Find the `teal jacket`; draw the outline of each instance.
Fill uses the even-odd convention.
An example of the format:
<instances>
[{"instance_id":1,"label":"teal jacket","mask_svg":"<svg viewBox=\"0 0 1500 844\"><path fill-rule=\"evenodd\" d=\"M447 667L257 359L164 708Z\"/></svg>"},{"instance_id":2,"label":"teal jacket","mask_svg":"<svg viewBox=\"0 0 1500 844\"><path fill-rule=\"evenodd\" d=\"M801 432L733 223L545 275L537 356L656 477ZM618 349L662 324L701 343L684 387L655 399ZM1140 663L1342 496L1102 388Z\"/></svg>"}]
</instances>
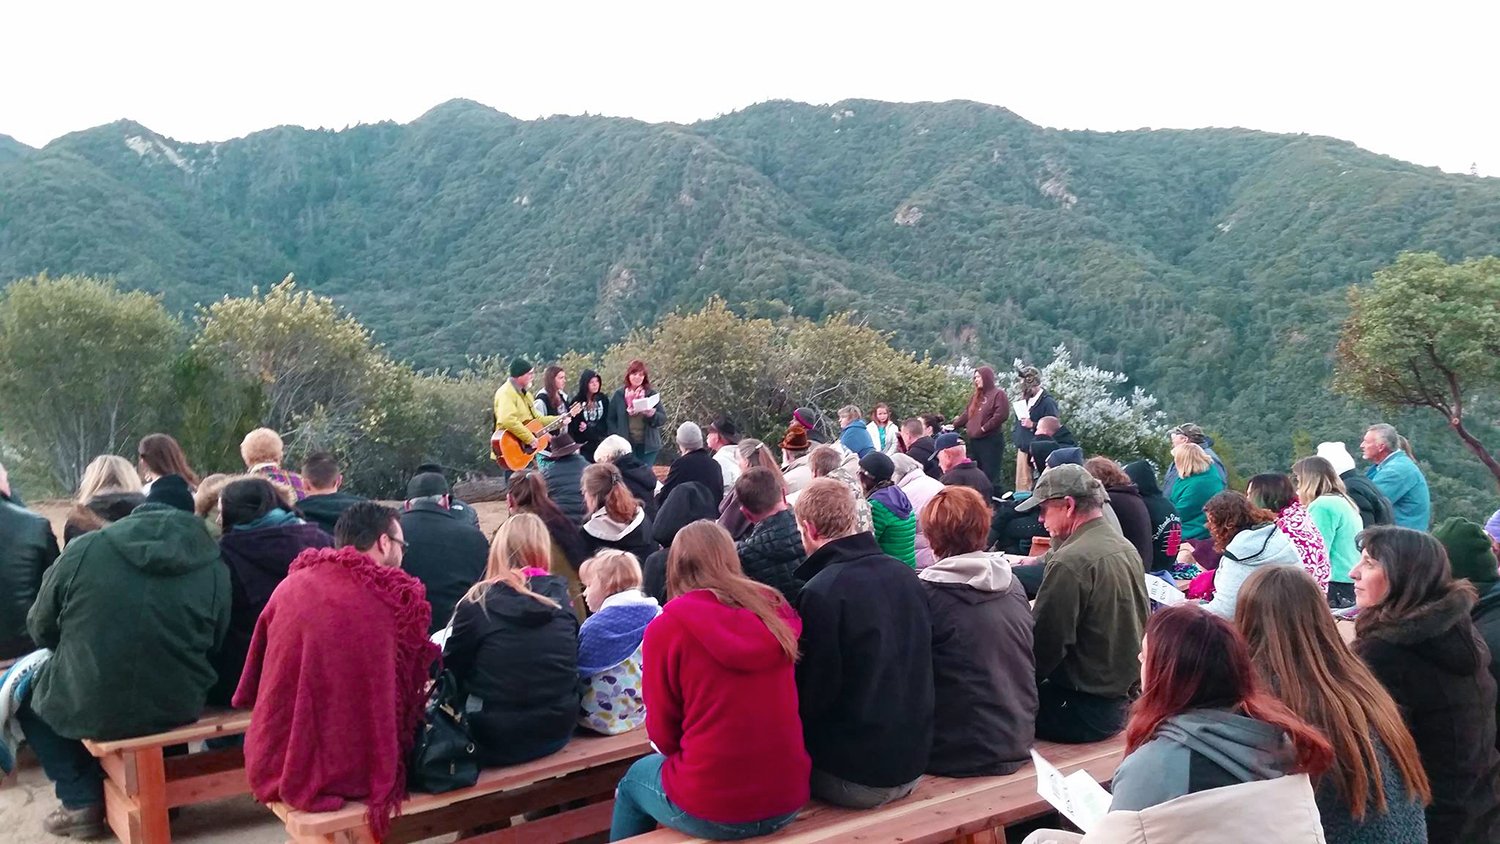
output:
<instances>
[{"instance_id":1,"label":"teal jacket","mask_svg":"<svg viewBox=\"0 0 1500 844\"><path fill-rule=\"evenodd\" d=\"M1205 540L1210 538L1203 509L1208 500L1226 488L1224 481L1214 470L1210 469L1201 473L1178 479L1171 487L1169 497L1181 521L1181 535L1183 539Z\"/></svg>"},{"instance_id":2,"label":"teal jacket","mask_svg":"<svg viewBox=\"0 0 1500 844\"><path fill-rule=\"evenodd\" d=\"M1431 527L1431 512L1429 488L1423 473L1404 451L1397 450L1380 463L1367 469L1366 475L1391 503L1395 525L1425 532Z\"/></svg>"},{"instance_id":3,"label":"teal jacket","mask_svg":"<svg viewBox=\"0 0 1500 844\"><path fill-rule=\"evenodd\" d=\"M59 560L48 570L26 623L34 642L55 652L36 674L31 707L60 735L78 739L116 740L166 730L198 719L217 674L209 658L223 643L230 617L230 582L228 568L220 562L218 546L197 516L166 505L144 503L126 518L69 542Z\"/></svg>"},{"instance_id":4,"label":"teal jacket","mask_svg":"<svg viewBox=\"0 0 1500 844\"><path fill-rule=\"evenodd\" d=\"M1355 537L1363 528L1362 518L1356 506L1345 497L1335 494L1324 494L1306 506L1307 510L1323 539L1329 555L1331 582L1352 583L1350 572L1358 561L1360 553L1356 545Z\"/></svg>"}]
</instances>

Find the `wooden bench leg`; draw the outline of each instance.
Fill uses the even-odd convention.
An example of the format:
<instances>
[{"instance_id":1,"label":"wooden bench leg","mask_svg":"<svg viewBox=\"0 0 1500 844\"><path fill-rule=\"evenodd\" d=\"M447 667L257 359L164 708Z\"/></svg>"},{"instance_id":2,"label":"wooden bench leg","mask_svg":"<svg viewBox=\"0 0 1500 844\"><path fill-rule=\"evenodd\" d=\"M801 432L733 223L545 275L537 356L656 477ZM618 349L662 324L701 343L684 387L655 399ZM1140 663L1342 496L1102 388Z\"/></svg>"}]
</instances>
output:
<instances>
[{"instance_id":1,"label":"wooden bench leg","mask_svg":"<svg viewBox=\"0 0 1500 844\"><path fill-rule=\"evenodd\" d=\"M171 837L166 796L166 774L162 747L158 746L134 751L138 791L136 798L139 807L141 826L145 844L170 844Z\"/></svg>"}]
</instances>

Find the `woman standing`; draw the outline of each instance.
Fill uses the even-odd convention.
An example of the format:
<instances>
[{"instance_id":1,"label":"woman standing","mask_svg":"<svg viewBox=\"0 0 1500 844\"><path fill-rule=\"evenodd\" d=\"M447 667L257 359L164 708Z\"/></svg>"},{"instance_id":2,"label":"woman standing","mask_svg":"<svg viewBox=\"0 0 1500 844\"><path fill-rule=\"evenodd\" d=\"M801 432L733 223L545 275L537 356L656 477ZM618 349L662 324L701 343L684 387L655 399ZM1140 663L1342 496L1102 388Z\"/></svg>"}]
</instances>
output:
<instances>
[{"instance_id":1,"label":"woman standing","mask_svg":"<svg viewBox=\"0 0 1500 844\"><path fill-rule=\"evenodd\" d=\"M888 454L893 455L900 451L900 427L893 421L889 407L885 402L876 403L872 411L871 420L867 425L868 432L876 449Z\"/></svg>"},{"instance_id":2,"label":"woman standing","mask_svg":"<svg viewBox=\"0 0 1500 844\"><path fill-rule=\"evenodd\" d=\"M594 463L584 471L581 490L589 517L583 527L583 543L589 555L596 554L602 548L613 548L633 553L640 560L647 559L658 546L652 538L652 520L646 515L643 505L630 493L618 468L610 463Z\"/></svg>"},{"instance_id":3,"label":"woman standing","mask_svg":"<svg viewBox=\"0 0 1500 844\"><path fill-rule=\"evenodd\" d=\"M1350 573L1358 560L1359 552L1355 539L1363 526L1358 507L1348 495L1344 484L1328 461L1320 457L1307 457L1292 465L1297 497L1303 503L1324 544L1329 566L1328 580L1320 583L1325 589L1329 606L1336 608L1352 607L1354 603L1353 588Z\"/></svg>"},{"instance_id":4,"label":"woman standing","mask_svg":"<svg viewBox=\"0 0 1500 844\"><path fill-rule=\"evenodd\" d=\"M1277 525L1293 543L1297 550L1302 565L1323 589L1327 589L1330 577L1329 553L1319 528L1298 496L1292 477L1281 473L1264 473L1253 476L1247 485L1246 494L1255 505L1275 513Z\"/></svg>"},{"instance_id":5,"label":"woman standing","mask_svg":"<svg viewBox=\"0 0 1500 844\"><path fill-rule=\"evenodd\" d=\"M581 566L588 555L579 527L563 513L550 496L545 478L540 471L527 470L512 476L507 491L507 510L511 515L528 513L539 517L546 527L550 538L550 560L548 565L542 567L551 573L565 578L568 582L568 593L581 621L585 614L579 597L582 593Z\"/></svg>"},{"instance_id":6,"label":"woman standing","mask_svg":"<svg viewBox=\"0 0 1500 844\"><path fill-rule=\"evenodd\" d=\"M444 651L444 665L452 671L468 695L482 702L480 710L469 715L479 765L486 767L515 764L536 759L563 749L571 736L579 714L580 696L577 655L579 623L569 603L566 580L553 575L526 575L522 570L548 564L551 538L539 517L519 513L506 521L492 539L485 577L457 603Z\"/></svg>"},{"instance_id":7,"label":"woman standing","mask_svg":"<svg viewBox=\"0 0 1500 844\"><path fill-rule=\"evenodd\" d=\"M1037 422L1044 417L1061 415L1055 399L1043 389L1041 373L1037 367L1028 365L1018 369L1020 400L1013 404L1016 421L1013 432L1013 441L1017 450L1016 491L1029 491L1034 480L1031 472L1029 451Z\"/></svg>"},{"instance_id":8,"label":"woman standing","mask_svg":"<svg viewBox=\"0 0 1500 844\"><path fill-rule=\"evenodd\" d=\"M1260 679L1294 712L1330 739L1334 762L1315 790L1326 839L1330 844L1401 844L1427 841L1423 807L1431 801L1431 790L1413 739L1389 693L1362 662L1350 652L1337 631L1321 590L1311 578L1291 567L1272 567L1257 572L1243 584L1234 622L1246 638Z\"/></svg>"},{"instance_id":9,"label":"woman standing","mask_svg":"<svg viewBox=\"0 0 1500 844\"><path fill-rule=\"evenodd\" d=\"M1361 532L1362 554L1351 575L1359 611L1353 648L1390 693L1403 714L1432 787L1433 802L1426 810L1429 840L1435 844L1500 840L1500 755L1496 751L1496 684L1488 669L1488 654L1469 616L1476 596L1470 583L1452 580L1443 547L1428 533L1386 525Z\"/></svg>"},{"instance_id":10,"label":"woman standing","mask_svg":"<svg viewBox=\"0 0 1500 844\"><path fill-rule=\"evenodd\" d=\"M976 371L973 379L975 388L965 409L953 420L954 427L965 429L969 455L997 489L1003 488L1002 464L1004 449L1003 425L1010 415L1010 401L1005 391L997 385L994 368L982 365Z\"/></svg>"},{"instance_id":11,"label":"woman standing","mask_svg":"<svg viewBox=\"0 0 1500 844\"><path fill-rule=\"evenodd\" d=\"M138 445L138 470L144 484L143 493L149 495L151 484L158 478L170 475L178 475L185 480L190 491L195 490L199 482L199 478L190 466L178 442L172 436L162 433L154 433L142 438Z\"/></svg>"},{"instance_id":12,"label":"woman standing","mask_svg":"<svg viewBox=\"0 0 1500 844\"><path fill-rule=\"evenodd\" d=\"M645 363L637 359L630 362L627 368L624 385L616 391L608 406L608 433L620 435L631 444L634 455L648 467L653 466L661 447L661 429L664 417L659 401L648 408L641 404L658 395L651 383Z\"/></svg>"},{"instance_id":13,"label":"woman standing","mask_svg":"<svg viewBox=\"0 0 1500 844\"><path fill-rule=\"evenodd\" d=\"M1214 595L1205 608L1226 619L1234 618L1239 591L1244 581L1259 568L1278 565L1299 566L1301 561L1294 545L1275 522L1275 514L1268 510L1257 507L1242 493L1227 490L1215 496L1205 505L1206 522L1215 550L1223 555L1213 578Z\"/></svg>"},{"instance_id":14,"label":"woman standing","mask_svg":"<svg viewBox=\"0 0 1500 844\"><path fill-rule=\"evenodd\" d=\"M566 381L566 372L560 365L552 364L545 368L541 388L534 402L534 407L540 416L558 416L563 414L569 406L569 400L565 391Z\"/></svg>"},{"instance_id":15,"label":"woman standing","mask_svg":"<svg viewBox=\"0 0 1500 844\"><path fill-rule=\"evenodd\" d=\"M583 406L569 422L568 430L574 441L581 445L581 452L588 462L594 462L596 448L608 435L608 422L609 398L602 393L602 380L597 372L591 369L585 369L580 378L577 392L572 399Z\"/></svg>"},{"instance_id":16,"label":"woman standing","mask_svg":"<svg viewBox=\"0 0 1500 844\"><path fill-rule=\"evenodd\" d=\"M668 557L668 594L672 599L647 628L642 652L648 738L658 752L633 763L617 788L610 837L614 841L649 832L659 823L695 837L729 840L768 834L789 824L808 800L811 763L804 745L794 676L801 622L779 592L743 576L732 539L717 525L699 521L681 530Z\"/></svg>"},{"instance_id":17,"label":"woman standing","mask_svg":"<svg viewBox=\"0 0 1500 844\"><path fill-rule=\"evenodd\" d=\"M1180 521L1182 538L1191 548L1193 558L1201 568L1214 568L1217 564L1217 556L1206 523L1203 509L1208 500L1225 490L1225 483L1214 470L1212 461L1200 446L1188 441L1173 447L1172 456L1179 478L1168 495Z\"/></svg>"}]
</instances>

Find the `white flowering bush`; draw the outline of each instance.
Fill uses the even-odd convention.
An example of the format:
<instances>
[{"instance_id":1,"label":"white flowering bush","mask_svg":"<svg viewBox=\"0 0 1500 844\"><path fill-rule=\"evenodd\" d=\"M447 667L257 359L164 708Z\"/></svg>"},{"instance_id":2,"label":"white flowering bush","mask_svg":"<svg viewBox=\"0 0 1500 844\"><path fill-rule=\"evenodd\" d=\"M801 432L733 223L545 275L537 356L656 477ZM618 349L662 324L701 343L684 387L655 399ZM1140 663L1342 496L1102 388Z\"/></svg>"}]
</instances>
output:
<instances>
[{"instance_id":1,"label":"white flowering bush","mask_svg":"<svg viewBox=\"0 0 1500 844\"><path fill-rule=\"evenodd\" d=\"M1053 360L1041 368L1043 386L1058 402L1062 422L1074 435L1087 455L1102 454L1123 462L1144 457L1163 462L1169 449L1166 416L1158 407L1158 400L1137 385L1124 394L1124 386L1130 380L1126 374L1088 365L1075 365L1070 351L1061 343L1053 349ZM1024 363L1017 358L1013 367L1018 370ZM1017 384L1012 395L1019 398L1021 390Z\"/></svg>"}]
</instances>

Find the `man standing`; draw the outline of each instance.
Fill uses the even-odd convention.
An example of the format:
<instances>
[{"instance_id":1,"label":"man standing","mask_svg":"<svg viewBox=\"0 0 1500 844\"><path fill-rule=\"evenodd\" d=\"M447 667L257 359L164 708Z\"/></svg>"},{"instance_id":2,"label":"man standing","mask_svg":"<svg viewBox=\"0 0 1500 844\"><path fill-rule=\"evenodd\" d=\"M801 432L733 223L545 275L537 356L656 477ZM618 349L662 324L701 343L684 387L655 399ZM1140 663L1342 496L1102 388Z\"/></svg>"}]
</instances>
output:
<instances>
[{"instance_id":1,"label":"man standing","mask_svg":"<svg viewBox=\"0 0 1500 844\"><path fill-rule=\"evenodd\" d=\"M723 488L726 499L740 473L739 459L737 447L740 437L736 427L731 419L725 415L720 415L711 422L707 434L707 447L713 452L715 460L719 463L723 476Z\"/></svg>"},{"instance_id":2,"label":"man standing","mask_svg":"<svg viewBox=\"0 0 1500 844\"><path fill-rule=\"evenodd\" d=\"M1169 435L1173 447L1183 443L1190 442L1200 446L1212 462L1213 466L1221 481L1227 485L1227 470L1222 460L1212 448L1214 440L1206 434L1200 426L1194 423L1183 423L1170 430ZM1180 477L1175 463L1169 462L1163 483L1163 491L1169 498L1173 487Z\"/></svg>"},{"instance_id":3,"label":"man standing","mask_svg":"<svg viewBox=\"0 0 1500 844\"><path fill-rule=\"evenodd\" d=\"M318 525L331 536L340 515L351 506L366 499L340 491L343 480L339 465L333 455L327 452L315 452L307 457L302 466L302 477L308 496L299 504L303 515Z\"/></svg>"},{"instance_id":4,"label":"man standing","mask_svg":"<svg viewBox=\"0 0 1500 844\"><path fill-rule=\"evenodd\" d=\"M790 604L795 607L802 584L796 577L795 572L805 560L806 554L794 516L784 497L779 480L771 470L763 467L754 467L740 476L735 485L739 505L752 525L749 535L737 542L737 550L745 576L779 590Z\"/></svg>"},{"instance_id":5,"label":"man standing","mask_svg":"<svg viewBox=\"0 0 1500 844\"><path fill-rule=\"evenodd\" d=\"M1040 508L1041 521L1052 538L1052 546L1043 559L1043 575L1034 606L1034 641L1039 698L1036 738L1071 743L1095 742L1117 734L1125 725L1131 691L1140 678L1139 656L1149 605L1138 550L1104 521L1103 510L1107 497L1102 484L1079 465L1067 464L1048 469L1038 480L1031 496L1015 508L1021 513Z\"/></svg>"},{"instance_id":6,"label":"man standing","mask_svg":"<svg viewBox=\"0 0 1500 844\"><path fill-rule=\"evenodd\" d=\"M1420 469L1406 452L1400 448L1400 437L1396 429L1389 424L1379 423L1368 428L1361 443L1362 456L1374 465L1365 473L1391 504L1394 522L1398 526L1426 532L1431 524L1430 494L1426 479Z\"/></svg>"},{"instance_id":7,"label":"man standing","mask_svg":"<svg viewBox=\"0 0 1500 844\"><path fill-rule=\"evenodd\" d=\"M724 495L724 475L712 452L706 448L702 430L696 423L689 421L681 424L676 431L676 442L681 454L672 462L667 476L655 496L658 507L665 502L672 489L681 484L689 482L699 482L709 489L715 502L722 502Z\"/></svg>"},{"instance_id":8,"label":"man standing","mask_svg":"<svg viewBox=\"0 0 1500 844\"><path fill-rule=\"evenodd\" d=\"M1317 455L1327 461L1344 484L1349 497L1359 510L1363 528L1393 524L1394 520L1390 502L1367 477L1358 471L1356 462L1343 442L1322 442L1317 449Z\"/></svg>"},{"instance_id":9,"label":"man standing","mask_svg":"<svg viewBox=\"0 0 1500 844\"><path fill-rule=\"evenodd\" d=\"M534 368L531 363L523 358L517 358L510 363L509 378L496 392L494 398L494 413L497 431L502 430L510 433L529 449L537 438L526 426L529 421L540 420L544 425L552 422L558 417L538 414L530 387L534 379Z\"/></svg>"},{"instance_id":10,"label":"man standing","mask_svg":"<svg viewBox=\"0 0 1500 844\"><path fill-rule=\"evenodd\" d=\"M483 533L471 525L463 515L450 509L450 489L445 478L436 472L415 475L409 483L401 523L405 570L422 582L430 611L430 635L446 626L458 601L470 587L484 577L489 549Z\"/></svg>"},{"instance_id":11,"label":"man standing","mask_svg":"<svg viewBox=\"0 0 1500 844\"><path fill-rule=\"evenodd\" d=\"M989 506L993 507L993 496L994 490L989 478L968 456L965 444L957 433L949 432L937 437L935 443L936 451L935 458L943 472L939 479L945 486L960 485L967 486L979 492Z\"/></svg>"},{"instance_id":12,"label":"man standing","mask_svg":"<svg viewBox=\"0 0 1500 844\"><path fill-rule=\"evenodd\" d=\"M911 568L882 552L871 533L857 530L854 501L847 487L832 479L817 479L800 493L795 516L808 557L795 575L804 581L798 605L803 624L796 675L805 743L812 760L811 790L814 797L836 805L861 809L876 807L911 794L927 765L932 740L934 707L930 615L923 588Z\"/></svg>"},{"instance_id":13,"label":"man standing","mask_svg":"<svg viewBox=\"0 0 1500 844\"><path fill-rule=\"evenodd\" d=\"M26 615L36 597L45 572L57 558L59 553L56 537L47 519L28 510L13 500L5 467L0 464L0 659L12 659L30 652L35 648L26 630Z\"/></svg>"}]
</instances>

